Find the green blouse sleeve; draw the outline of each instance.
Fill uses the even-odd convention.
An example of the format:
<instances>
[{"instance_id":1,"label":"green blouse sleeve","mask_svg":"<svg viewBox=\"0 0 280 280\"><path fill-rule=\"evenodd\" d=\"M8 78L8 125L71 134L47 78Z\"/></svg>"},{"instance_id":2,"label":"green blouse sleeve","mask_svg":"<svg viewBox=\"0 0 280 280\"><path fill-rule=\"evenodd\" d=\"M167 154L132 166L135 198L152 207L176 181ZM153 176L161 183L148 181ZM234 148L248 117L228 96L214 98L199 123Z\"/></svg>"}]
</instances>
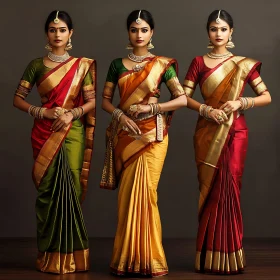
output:
<instances>
[{"instance_id":1,"label":"green blouse sleeve","mask_svg":"<svg viewBox=\"0 0 280 280\"><path fill-rule=\"evenodd\" d=\"M115 59L115 61L114 59L110 65L107 75L106 80L106 82L110 82L114 84L117 84L118 82L118 76L119 76L118 74L119 70L118 72L119 64L119 59Z\"/></svg>"},{"instance_id":2,"label":"green blouse sleeve","mask_svg":"<svg viewBox=\"0 0 280 280\"><path fill-rule=\"evenodd\" d=\"M38 59L35 59L30 62L24 72L17 88L15 94L23 99L24 99L27 97L36 81L37 77Z\"/></svg>"},{"instance_id":3,"label":"green blouse sleeve","mask_svg":"<svg viewBox=\"0 0 280 280\"><path fill-rule=\"evenodd\" d=\"M83 86L87 86L93 84L92 75L91 77L90 72L87 72L86 76L84 78L83 82Z\"/></svg>"},{"instance_id":4,"label":"green blouse sleeve","mask_svg":"<svg viewBox=\"0 0 280 280\"><path fill-rule=\"evenodd\" d=\"M22 78L22 80L24 80L28 82L33 86L35 84L36 80L37 67L38 65L37 59L35 59L30 62L24 72Z\"/></svg>"},{"instance_id":5,"label":"green blouse sleeve","mask_svg":"<svg viewBox=\"0 0 280 280\"><path fill-rule=\"evenodd\" d=\"M160 81L165 83L172 78L177 77L176 71L175 70L172 64L167 70L164 75L163 74L162 81Z\"/></svg>"},{"instance_id":6,"label":"green blouse sleeve","mask_svg":"<svg viewBox=\"0 0 280 280\"><path fill-rule=\"evenodd\" d=\"M175 70L172 64L166 71L162 77L160 82L158 86L158 90L154 95L153 97L159 98L160 96L160 89L162 82L167 83L167 81L175 77L177 77L176 71Z\"/></svg>"}]
</instances>

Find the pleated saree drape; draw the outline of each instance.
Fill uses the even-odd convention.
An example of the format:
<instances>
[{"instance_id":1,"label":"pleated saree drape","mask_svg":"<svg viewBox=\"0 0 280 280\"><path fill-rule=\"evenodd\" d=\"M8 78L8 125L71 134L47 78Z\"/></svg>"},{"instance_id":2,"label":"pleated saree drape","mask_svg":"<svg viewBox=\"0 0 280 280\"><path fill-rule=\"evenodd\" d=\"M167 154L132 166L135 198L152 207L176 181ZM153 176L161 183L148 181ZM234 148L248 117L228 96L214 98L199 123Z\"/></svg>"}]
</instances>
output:
<instances>
[{"instance_id":1,"label":"pleated saree drape","mask_svg":"<svg viewBox=\"0 0 280 280\"><path fill-rule=\"evenodd\" d=\"M32 132L32 144L34 157L33 178L38 191L38 196L36 202L37 230L38 257L36 266L39 271L61 274L79 271L85 271L89 269L89 259L88 238L80 205L85 195L92 150L95 121L94 112L90 112L81 120L73 121L66 129L51 133L50 129L52 124L52 120L35 120ZM51 108L58 106L68 109L76 107L84 103L81 94L81 84L85 76L89 71L95 82L95 64L93 60L84 58L75 58L71 57L66 62L61 64L46 74L37 85L40 95L47 97L48 101L42 107Z\"/></svg>"},{"instance_id":2,"label":"pleated saree drape","mask_svg":"<svg viewBox=\"0 0 280 280\"><path fill-rule=\"evenodd\" d=\"M162 237L160 217L157 202L157 188L166 155L168 145L167 124L165 116L163 116L163 131L164 139L160 142L156 140L157 125L156 116L153 116L147 119L136 121L136 122L142 133L141 138L135 138L130 135L120 127L114 139L114 166L117 179L117 184L114 186L107 184L105 180L101 182L101 187L113 189L119 185L118 208L118 224L115 239L113 253L110 267L112 272L118 275L125 275L128 273L138 273L143 275L156 276L164 275L168 273L168 269L162 243ZM121 76L118 82L121 100L119 107L124 112L128 111L130 105L135 104L146 104L150 96L154 93L157 88L162 76L171 64L175 64L175 60L162 57L155 57L145 65L144 70L137 73L130 71Z\"/></svg>"},{"instance_id":3,"label":"pleated saree drape","mask_svg":"<svg viewBox=\"0 0 280 280\"><path fill-rule=\"evenodd\" d=\"M223 124L219 125L199 117L194 138L195 153L198 171L199 186L200 190L199 209L199 225L197 237L197 249L195 267L197 271L203 271L224 274L232 274L237 273L243 270L245 266L245 258L242 244L243 232L243 227L240 203L240 199L241 179L243 172L248 140L248 132L244 115L238 117L236 112L229 115L229 120ZM260 63L250 59L242 57L232 57L223 63L208 76L203 83L201 89L206 104L214 108L218 108L228 100L236 100L242 92L250 74L260 65Z\"/></svg>"}]
</instances>

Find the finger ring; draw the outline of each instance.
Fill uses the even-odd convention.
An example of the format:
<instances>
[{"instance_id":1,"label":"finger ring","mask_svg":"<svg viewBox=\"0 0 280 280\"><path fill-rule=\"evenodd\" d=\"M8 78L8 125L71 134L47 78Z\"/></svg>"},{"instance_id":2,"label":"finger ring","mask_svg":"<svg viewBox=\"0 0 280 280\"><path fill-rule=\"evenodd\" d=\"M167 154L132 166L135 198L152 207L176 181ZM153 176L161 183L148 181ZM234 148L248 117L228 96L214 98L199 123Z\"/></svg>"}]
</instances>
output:
<instances>
[{"instance_id":1,"label":"finger ring","mask_svg":"<svg viewBox=\"0 0 280 280\"><path fill-rule=\"evenodd\" d=\"M221 121L224 119L219 115L218 114L217 118L220 122Z\"/></svg>"},{"instance_id":2,"label":"finger ring","mask_svg":"<svg viewBox=\"0 0 280 280\"><path fill-rule=\"evenodd\" d=\"M58 115L59 116L63 115L65 111L65 109L61 108L63 109L60 109L56 111Z\"/></svg>"},{"instance_id":3,"label":"finger ring","mask_svg":"<svg viewBox=\"0 0 280 280\"><path fill-rule=\"evenodd\" d=\"M132 112L136 112L138 108L137 109L137 105L131 105L129 108L130 111Z\"/></svg>"},{"instance_id":4,"label":"finger ring","mask_svg":"<svg viewBox=\"0 0 280 280\"><path fill-rule=\"evenodd\" d=\"M227 112L230 110L228 108L224 108L224 111Z\"/></svg>"},{"instance_id":5,"label":"finger ring","mask_svg":"<svg viewBox=\"0 0 280 280\"><path fill-rule=\"evenodd\" d=\"M130 131L129 130L127 126L123 126L122 129L122 130L126 131Z\"/></svg>"}]
</instances>

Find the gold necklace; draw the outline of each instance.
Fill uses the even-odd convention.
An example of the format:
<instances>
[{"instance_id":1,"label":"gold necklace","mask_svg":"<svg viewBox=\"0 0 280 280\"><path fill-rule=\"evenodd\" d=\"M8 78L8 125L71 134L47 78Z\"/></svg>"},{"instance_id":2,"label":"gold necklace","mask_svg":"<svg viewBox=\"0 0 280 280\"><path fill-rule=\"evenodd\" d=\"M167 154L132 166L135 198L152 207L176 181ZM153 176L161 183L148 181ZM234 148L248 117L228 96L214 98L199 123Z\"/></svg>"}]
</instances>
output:
<instances>
[{"instance_id":1,"label":"gold necklace","mask_svg":"<svg viewBox=\"0 0 280 280\"><path fill-rule=\"evenodd\" d=\"M233 55L231 52L228 52L224 54L218 54L211 52L210 52L206 54L209 58L214 59L221 59L229 57Z\"/></svg>"}]
</instances>

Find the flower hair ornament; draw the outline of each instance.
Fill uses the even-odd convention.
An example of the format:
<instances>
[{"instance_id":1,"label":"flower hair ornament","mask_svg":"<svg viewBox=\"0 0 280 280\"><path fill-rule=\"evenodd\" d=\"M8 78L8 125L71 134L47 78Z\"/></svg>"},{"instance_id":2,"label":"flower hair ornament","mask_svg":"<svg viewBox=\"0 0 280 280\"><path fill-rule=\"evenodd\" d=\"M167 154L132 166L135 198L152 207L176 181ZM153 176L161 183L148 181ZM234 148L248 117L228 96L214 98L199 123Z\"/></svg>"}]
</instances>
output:
<instances>
[{"instance_id":1,"label":"flower hair ornament","mask_svg":"<svg viewBox=\"0 0 280 280\"><path fill-rule=\"evenodd\" d=\"M140 17L141 11L140 9L138 16L137 20L136 18L136 23L139 24L143 23L142 22L141 18Z\"/></svg>"}]
</instances>

